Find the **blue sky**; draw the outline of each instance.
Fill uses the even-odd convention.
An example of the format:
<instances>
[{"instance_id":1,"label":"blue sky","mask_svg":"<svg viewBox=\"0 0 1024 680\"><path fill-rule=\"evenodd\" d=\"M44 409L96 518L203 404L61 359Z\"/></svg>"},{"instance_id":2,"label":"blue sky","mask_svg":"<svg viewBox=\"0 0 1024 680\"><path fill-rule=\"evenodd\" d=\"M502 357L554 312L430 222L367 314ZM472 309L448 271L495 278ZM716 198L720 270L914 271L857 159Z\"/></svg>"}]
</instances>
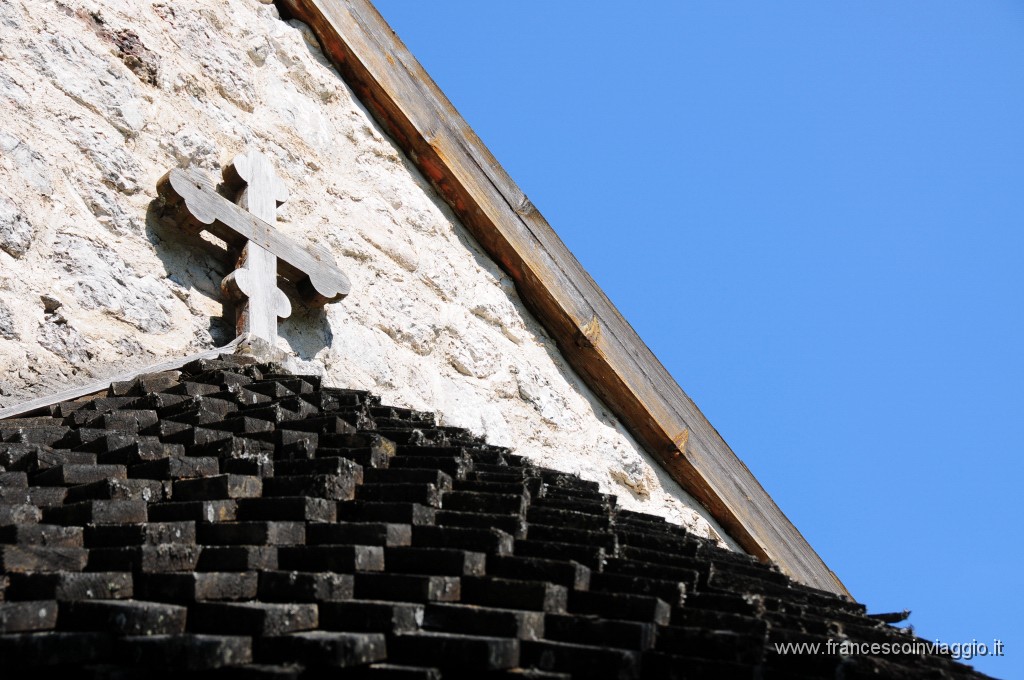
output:
<instances>
[{"instance_id":1,"label":"blue sky","mask_svg":"<svg viewBox=\"0 0 1024 680\"><path fill-rule=\"evenodd\" d=\"M1006 657L972 660L978 669L1000 677L1024 677L1024 640L1020 637L1021 487L1024 468L1024 366L1021 317L1024 273L1024 3L1005 1L715 2L513 2L376 0L383 15L633 326L853 594L874 612L910 608L917 635L946 642L1005 641Z\"/></svg>"}]
</instances>

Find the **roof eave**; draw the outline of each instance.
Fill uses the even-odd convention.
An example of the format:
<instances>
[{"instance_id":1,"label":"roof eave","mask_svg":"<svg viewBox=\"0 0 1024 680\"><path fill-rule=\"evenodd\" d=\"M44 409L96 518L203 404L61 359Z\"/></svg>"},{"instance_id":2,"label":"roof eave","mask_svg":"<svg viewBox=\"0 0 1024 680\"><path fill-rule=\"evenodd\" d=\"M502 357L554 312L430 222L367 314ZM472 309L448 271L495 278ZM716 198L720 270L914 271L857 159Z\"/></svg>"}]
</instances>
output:
<instances>
[{"instance_id":1,"label":"roof eave","mask_svg":"<svg viewBox=\"0 0 1024 680\"><path fill-rule=\"evenodd\" d=\"M752 555L774 562L798 582L848 596L847 590L608 299L368 0L279 0L283 10L311 26L324 51L365 106L432 184L475 238L515 282L523 300L555 340L566 359L631 432L688 492L698 499L735 540Z\"/></svg>"}]
</instances>

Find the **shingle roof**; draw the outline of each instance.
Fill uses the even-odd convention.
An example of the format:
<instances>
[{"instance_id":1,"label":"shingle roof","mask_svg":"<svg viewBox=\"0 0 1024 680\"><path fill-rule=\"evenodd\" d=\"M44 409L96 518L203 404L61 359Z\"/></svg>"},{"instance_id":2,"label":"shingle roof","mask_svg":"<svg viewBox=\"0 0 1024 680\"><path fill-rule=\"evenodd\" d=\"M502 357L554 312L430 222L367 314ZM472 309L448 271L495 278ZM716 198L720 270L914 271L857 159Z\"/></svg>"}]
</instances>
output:
<instances>
[{"instance_id":1,"label":"shingle roof","mask_svg":"<svg viewBox=\"0 0 1024 680\"><path fill-rule=\"evenodd\" d=\"M838 641L908 643L914 636L867 615L861 604L795 583L775 568L717 546L655 516L622 510L591 481L540 466L457 428L437 425L432 414L384 405L368 392L322 387L319 379L233 355L112 385L105 396L64 403L0 424L0 653L6 678L44 666L74 669L77 677L157 677L199 671L240 678L320 677L339 665L360 678L505 677L509 678L874 677L938 678L982 677L945 657L924 655L852 656L775 653L775 643Z\"/></svg>"}]
</instances>

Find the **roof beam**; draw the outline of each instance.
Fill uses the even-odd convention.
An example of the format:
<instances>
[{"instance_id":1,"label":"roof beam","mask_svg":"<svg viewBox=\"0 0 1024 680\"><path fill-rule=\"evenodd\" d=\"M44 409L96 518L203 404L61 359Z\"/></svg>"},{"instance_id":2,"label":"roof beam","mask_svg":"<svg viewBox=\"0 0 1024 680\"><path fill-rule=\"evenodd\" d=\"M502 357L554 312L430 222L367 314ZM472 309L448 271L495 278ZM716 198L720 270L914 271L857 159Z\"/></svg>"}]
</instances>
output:
<instances>
[{"instance_id":1,"label":"roof beam","mask_svg":"<svg viewBox=\"0 0 1024 680\"><path fill-rule=\"evenodd\" d=\"M108 391L112 383L132 380L140 375L176 370L196 360L203 359L214 359L225 353L236 353L240 348L252 353L254 348L258 354L265 348L257 342L257 347L253 348L251 342L247 343L245 338L237 337L236 339L221 347L206 350L193 354L164 361L141 368L136 368L90 382L58 393L37 398L0 409L0 420L27 414L57 404Z\"/></svg>"},{"instance_id":2,"label":"roof beam","mask_svg":"<svg viewBox=\"0 0 1024 680\"><path fill-rule=\"evenodd\" d=\"M804 584L842 594L848 592L578 262L368 0L278 0L284 11L308 24L318 37L324 52L370 112L424 174L470 232L514 280L523 300L556 341L565 358L640 442L690 494L694 496L744 549L759 558L777 563L786 573Z\"/></svg>"}]
</instances>

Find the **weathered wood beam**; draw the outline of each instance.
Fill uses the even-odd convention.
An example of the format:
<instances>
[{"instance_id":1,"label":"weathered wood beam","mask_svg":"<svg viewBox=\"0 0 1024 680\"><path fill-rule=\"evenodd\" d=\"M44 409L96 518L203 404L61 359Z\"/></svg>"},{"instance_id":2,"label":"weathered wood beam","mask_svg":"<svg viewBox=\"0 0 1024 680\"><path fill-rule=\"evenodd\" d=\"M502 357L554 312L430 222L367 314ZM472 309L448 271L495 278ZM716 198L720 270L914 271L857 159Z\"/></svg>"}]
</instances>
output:
<instances>
[{"instance_id":1,"label":"weathered wood beam","mask_svg":"<svg viewBox=\"0 0 1024 680\"><path fill-rule=\"evenodd\" d=\"M278 0L284 12L310 25L327 55L370 112L436 188L470 232L514 280L522 298L554 338L570 364L625 425L687 491L697 498L743 548L759 558L777 563L788 574L807 585L843 594L847 591L666 370L520 190L368 0Z\"/></svg>"},{"instance_id":2,"label":"weathered wood beam","mask_svg":"<svg viewBox=\"0 0 1024 680\"><path fill-rule=\"evenodd\" d=\"M231 203L218 194L214 184L201 173L191 169L172 169L157 182L157 191L163 203L163 212L174 219L187 230L196 231L206 229L226 242L242 248L247 241L255 243L278 259L282 276L294 284L308 304L318 306L343 299L350 291L351 285L347 276L339 270L332 255L321 246L303 247L286 236L267 221L241 207ZM266 285L277 285L271 281Z\"/></svg>"},{"instance_id":3,"label":"weathered wood beam","mask_svg":"<svg viewBox=\"0 0 1024 680\"><path fill-rule=\"evenodd\" d=\"M0 420L26 414L53 405L87 396L106 392L112 383L130 380L142 374L156 373L178 369L193 361L200 359L212 359L226 353L234 353L239 345L243 343L244 339L240 337L223 346L139 368L132 369L110 376L89 382L62 392L37 398L0 409Z\"/></svg>"}]
</instances>

